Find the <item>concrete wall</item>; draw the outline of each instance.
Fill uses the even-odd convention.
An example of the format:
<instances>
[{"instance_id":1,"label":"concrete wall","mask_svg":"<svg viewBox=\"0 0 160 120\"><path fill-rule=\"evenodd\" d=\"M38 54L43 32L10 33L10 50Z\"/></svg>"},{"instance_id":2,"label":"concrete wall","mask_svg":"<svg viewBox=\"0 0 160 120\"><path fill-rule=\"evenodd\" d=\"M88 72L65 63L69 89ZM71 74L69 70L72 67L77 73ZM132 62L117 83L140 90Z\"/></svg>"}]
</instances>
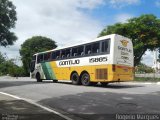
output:
<instances>
[{"instance_id":1,"label":"concrete wall","mask_svg":"<svg viewBox=\"0 0 160 120\"><path fill-rule=\"evenodd\" d=\"M160 74L156 73L150 73L146 74L135 74L135 77L147 77L156 78L160 78Z\"/></svg>"}]
</instances>

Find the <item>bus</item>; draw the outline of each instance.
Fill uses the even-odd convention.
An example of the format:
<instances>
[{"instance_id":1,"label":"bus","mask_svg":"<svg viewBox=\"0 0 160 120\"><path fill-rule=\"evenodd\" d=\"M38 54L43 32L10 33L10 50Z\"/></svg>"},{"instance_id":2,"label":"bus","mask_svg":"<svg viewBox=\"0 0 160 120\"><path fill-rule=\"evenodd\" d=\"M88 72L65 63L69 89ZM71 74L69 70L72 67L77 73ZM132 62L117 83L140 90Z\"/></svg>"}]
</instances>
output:
<instances>
[{"instance_id":1,"label":"bus","mask_svg":"<svg viewBox=\"0 0 160 120\"><path fill-rule=\"evenodd\" d=\"M117 82L130 81L134 79L134 66L133 47L132 42L130 39L120 35L116 34L110 34L112 35L108 35L94 39L94 40L82 43L79 43L75 45L71 45L66 47L53 49L53 50L46 51L34 54L32 59L31 66L31 78L35 78L38 82L42 82L42 80L54 80L52 81L56 82L59 80L69 80L73 83L71 84L79 85L81 84L85 86L94 85L98 83L98 82L102 84L102 85L106 85L109 83L113 82Z\"/></svg>"}]
</instances>

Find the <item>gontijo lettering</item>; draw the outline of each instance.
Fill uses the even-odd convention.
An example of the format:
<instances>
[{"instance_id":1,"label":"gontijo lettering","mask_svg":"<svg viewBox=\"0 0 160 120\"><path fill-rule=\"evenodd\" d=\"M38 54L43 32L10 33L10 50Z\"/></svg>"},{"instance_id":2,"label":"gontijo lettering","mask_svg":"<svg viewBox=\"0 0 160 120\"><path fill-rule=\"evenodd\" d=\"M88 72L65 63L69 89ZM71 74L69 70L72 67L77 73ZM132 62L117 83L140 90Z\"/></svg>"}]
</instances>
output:
<instances>
[{"instance_id":1,"label":"gontijo lettering","mask_svg":"<svg viewBox=\"0 0 160 120\"><path fill-rule=\"evenodd\" d=\"M78 59L76 60L72 60L60 61L59 64L60 66L65 65L73 65L81 63L80 62L80 60Z\"/></svg>"},{"instance_id":2,"label":"gontijo lettering","mask_svg":"<svg viewBox=\"0 0 160 120\"><path fill-rule=\"evenodd\" d=\"M118 49L124 51L132 53L132 50L130 49L118 46Z\"/></svg>"}]
</instances>

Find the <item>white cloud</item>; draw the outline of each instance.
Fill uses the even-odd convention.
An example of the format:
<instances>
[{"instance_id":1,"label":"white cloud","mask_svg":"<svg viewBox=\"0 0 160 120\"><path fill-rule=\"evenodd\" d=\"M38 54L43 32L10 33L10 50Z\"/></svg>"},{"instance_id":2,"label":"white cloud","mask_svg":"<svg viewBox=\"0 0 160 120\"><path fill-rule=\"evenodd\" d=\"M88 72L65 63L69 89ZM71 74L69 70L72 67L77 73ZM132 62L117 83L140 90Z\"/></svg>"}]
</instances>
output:
<instances>
[{"instance_id":1,"label":"white cloud","mask_svg":"<svg viewBox=\"0 0 160 120\"><path fill-rule=\"evenodd\" d=\"M142 63L144 63L149 66L152 67L153 65L153 59L154 55L152 51L146 51L144 55L142 57Z\"/></svg>"},{"instance_id":2,"label":"white cloud","mask_svg":"<svg viewBox=\"0 0 160 120\"><path fill-rule=\"evenodd\" d=\"M1 47L0 51L4 53L5 52L7 53L9 58L14 57L19 55L19 53L20 45L27 39L35 35L39 35L48 37L56 41L58 45L65 45L70 43L74 44L78 41L83 41L97 37L97 35L102 28L103 27L100 22L91 18L91 16L85 14L85 12L81 10L84 9L92 10L104 4L103 0L98 0L100 1L94 0L44 0L12 0L17 9L16 8L18 20L15 28L14 31L18 37L18 39L14 46L9 47L5 48Z\"/></svg>"},{"instance_id":3,"label":"white cloud","mask_svg":"<svg viewBox=\"0 0 160 120\"><path fill-rule=\"evenodd\" d=\"M140 0L110 0L110 2L108 3L110 3L112 7L116 8L120 8L130 5L136 5L140 3Z\"/></svg>"},{"instance_id":4,"label":"white cloud","mask_svg":"<svg viewBox=\"0 0 160 120\"><path fill-rule=\"evenodd\" d=\"M134 16L130 14L122 13L124 14L119 14L115 16L115 21L118 22L122 22L120 23L128 22L126 21Z\"/></svg>"},{"instance_id":5,"label":"white cloud","mask_svg":"<svg viewBox=\"0 0 160 120\"><path fill-rule=\"evenodd\" d=\"M159 7L160 7L160 0L157 0L155 3L156 6Z\"/></svg>"},{"instance_id":6,"label":"white cloud","mask_svg":"<svg viewBox=\"0 0 160 120\"><path fill-rule=\"evenodd\" d=\"M105 4L104 0L79 0L78 3L78 7L90 9L92 9L96 8L100 5L101 5Z\"/></svg>"}]
</instances>

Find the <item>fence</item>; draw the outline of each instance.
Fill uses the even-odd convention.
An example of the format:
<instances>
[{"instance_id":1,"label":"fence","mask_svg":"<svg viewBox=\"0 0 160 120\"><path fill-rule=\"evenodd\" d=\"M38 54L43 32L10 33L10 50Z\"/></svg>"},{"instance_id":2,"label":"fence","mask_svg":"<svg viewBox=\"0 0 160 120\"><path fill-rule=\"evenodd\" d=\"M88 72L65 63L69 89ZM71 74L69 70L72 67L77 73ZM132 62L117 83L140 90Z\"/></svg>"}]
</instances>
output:
<instances>
[{"instance_id":1,"label":"fence","mask_svg":"<svg viewBox=\"0 0 160 120\"><path fill-rule=\"evenodd\" d=\"M160 78L160 74L158 73L147 73L143 74L135 74L135 77L139 77L152 78Z\"/></svg>"}]
</instances>

